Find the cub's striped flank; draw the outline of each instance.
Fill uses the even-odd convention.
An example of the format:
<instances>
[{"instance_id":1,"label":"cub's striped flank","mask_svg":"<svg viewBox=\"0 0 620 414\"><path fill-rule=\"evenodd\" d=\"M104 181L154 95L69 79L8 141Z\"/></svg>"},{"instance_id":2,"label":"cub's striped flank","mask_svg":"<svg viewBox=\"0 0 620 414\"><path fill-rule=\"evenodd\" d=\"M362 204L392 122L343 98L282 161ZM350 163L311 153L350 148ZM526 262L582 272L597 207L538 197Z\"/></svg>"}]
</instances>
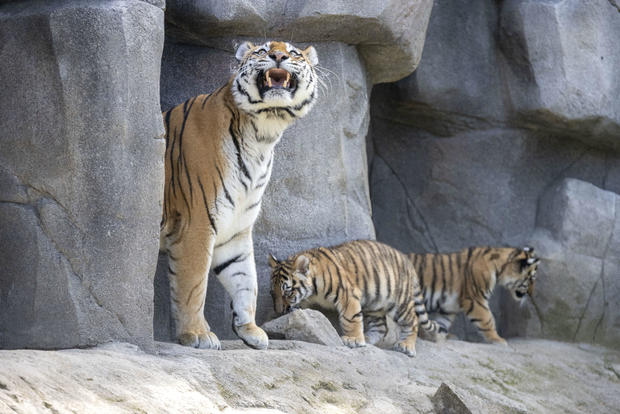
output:
<instances>
[{"instance_id":1,"label":"cub's striped flank","mask_svg":"<svg viewBox=\"0 0 620 414\"><path fill-rule=\"evenodd\" d=\"M300 252L286 260L279 261L272 256L270 262L272 269L271 284L275 310L279 313L285 312L296 306L316 304L325 308L333 308L338 312L340 324L344 334L343 339L348 346L362 346L367 342L374 344L384 338L387 332L386 317L390 317L400 326L401 336L394 348L411 356L415 355L415 343L419 325L431 335L437 332L437 325L428 318L416 273L407 257L399 251L379 242L367 240L358 240L331 247L321 247Z\"/></svg>"}]
</instances>

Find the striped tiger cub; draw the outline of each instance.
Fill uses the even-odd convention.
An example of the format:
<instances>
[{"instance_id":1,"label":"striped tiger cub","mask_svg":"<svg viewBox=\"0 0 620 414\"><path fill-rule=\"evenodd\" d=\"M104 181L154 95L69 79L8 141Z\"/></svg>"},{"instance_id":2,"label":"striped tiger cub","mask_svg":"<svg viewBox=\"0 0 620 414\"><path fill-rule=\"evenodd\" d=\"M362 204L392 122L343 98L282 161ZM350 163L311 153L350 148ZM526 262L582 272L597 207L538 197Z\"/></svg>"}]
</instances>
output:
<instances>
[{"instance_id":1,"label":"striped tiger cub","mask_svg":"<svg viewBox=\"0 0 620 414\"><path fill-rule=\"evenodd\" d=\"M438 330L435 323L428 318L423 302L417 276L406 255L384 244L373 241L362 240L349 242L333 247L321 247L300 252L285 260L279 261L271 255L269 261L272 270L271 281L271 292L276 312L283 313L299 306L317 305L325 309L336 309L343 333L342 340L348 347L360 347L367 343L375 344L385 337L387 331L386 316L390 317L400 326L400 338L393 348L410 356L415 356L415 346L419 324L430 335Z\"/></svg>"},{"instance_id":2,"label":"striped tiger cub","mask_svg":"<svg viewBox=\"0 0 620 414\"><path fill-rule=\"evenodd\" d=\"M479 330L488 342L506 345L506 341L497 334L494 318L489 307L488 300L496 284L506 287L517 301L523 301L526 294L532 295L539 261L531 247L517 248L472 247L455 253L443 254L409 254L410 260L419 276L425 305L429 313L437 313L435 320L438 324L440 334L446 335L458 312L464 312L468 318Z\"/></svg>"},{"instance_id":3,"label":"striped tiger cub","mask_svg":"<svg viewBox=\"0 0 620 414\"><path fill-rule=\"evenodd\" d=\"M232 298L233 330L249 346L260 349L268 347L267 334L255 324L257 283L253 249L252 229L259 212L262 197L271 174L275 146L288 126L306 114L314 104L317 96L317 54L312 45L303 51L288 43L272 41L260 45L242 44L235 54L241 65L228 82L211 95L199 95L163 113L166 135L164 199L159 248L168 253L172 312L175 322L178 341L185 346L220 349L220 343L204 317L205 301L209 269L213 271Z\"/></svg>"}]
</instances>

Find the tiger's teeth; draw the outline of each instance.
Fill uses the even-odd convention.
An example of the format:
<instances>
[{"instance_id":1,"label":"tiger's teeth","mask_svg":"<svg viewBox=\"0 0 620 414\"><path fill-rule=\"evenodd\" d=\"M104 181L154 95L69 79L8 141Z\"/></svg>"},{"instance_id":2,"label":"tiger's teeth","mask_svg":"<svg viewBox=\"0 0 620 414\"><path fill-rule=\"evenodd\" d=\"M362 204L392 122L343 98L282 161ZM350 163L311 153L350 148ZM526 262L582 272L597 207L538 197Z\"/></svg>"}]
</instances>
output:
<instances>
[{"instance_id":1,"label":"tiger's teeth","mask_svg":"<svg viewBox=\"0 0 620 414\"><path fill-rule=\"evenodd\" d=\"M287 88L289 83L290 77L291 76L289 72L287 72L287 76L285 82L284 80L283 87L286 88Z\"/></svg>"},{"instance_id":2,"label":"tiger's teeth","mask_svg":"<svg viewBox=\"0 0 620 414\"><path fill-rule=\"evenodd\" d=\"M272 81L268 73L267 74L267 82L269 87L271 88L272 86Z\"/></svg>"}]
</instances>

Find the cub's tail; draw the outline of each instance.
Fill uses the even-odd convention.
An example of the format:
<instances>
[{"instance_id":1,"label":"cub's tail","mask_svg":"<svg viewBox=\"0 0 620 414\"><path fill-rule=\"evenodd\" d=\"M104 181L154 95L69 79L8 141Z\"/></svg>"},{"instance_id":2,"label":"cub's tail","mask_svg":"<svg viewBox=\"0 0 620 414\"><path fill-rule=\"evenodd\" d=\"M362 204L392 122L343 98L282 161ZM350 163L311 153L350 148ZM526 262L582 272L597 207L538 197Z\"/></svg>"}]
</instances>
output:
<instances>
[{"instance_id":1,"label":"cub's tail","mask_svg":"<svg viewBox=\"0 0 620 414\"><path fill-rule=\"evenodd\" d=\"M439 327L437 323L429 318L419 284L416 279L414 290L414 304L416 315L418 316L419 326L421 329L419 332L423 338L436 342L440 340Z\"/></svg>"}]
</instances>

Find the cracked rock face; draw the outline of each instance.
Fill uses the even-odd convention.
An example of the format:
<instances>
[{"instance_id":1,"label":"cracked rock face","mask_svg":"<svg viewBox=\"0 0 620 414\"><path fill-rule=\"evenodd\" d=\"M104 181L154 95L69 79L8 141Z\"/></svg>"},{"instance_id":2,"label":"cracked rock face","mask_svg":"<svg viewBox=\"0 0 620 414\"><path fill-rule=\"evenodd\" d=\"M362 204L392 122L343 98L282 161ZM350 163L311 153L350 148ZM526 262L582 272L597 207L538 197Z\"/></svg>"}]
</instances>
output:
<instances>
[{"instance_id":1,"label":"cracked rock face","mask_svg":"<svg viewBox=\"0 0 620 414\"><path fill-rule=\"evenodd\" d=\"M437 0L432 11L422 62L414 74L394 84L376 85L372 93L369 157L371 198L377 238L405 251L455 251L471 245L533 245L543 257L533 303L529 300L521 307L499 288L490 301L502 336L531 335L617 344L619 310L613 302L620 283L618 252L620 246L615 223L616 200L620 191L620 146L618 94L620 82L615 70L620 52L620 13L607 1L541 1L476 2ZM476 329L459 317L453 332L461 337L479 341Z\"/></svg>"},{"instance_id":2,"label":"cracked rock face","mask_svg":"<svg viewBox=\"0 0 620 414\"><path fill-rule=\"evenodd\" d=\"M59 2L53 5L25 2L0 6L0 37L4 40L0 55L0 81L3 94L0 122L4 132L0 163L0 248L4 252L0 257L0 348L25 347L58 348L91 345L113 339L124 340L146 345L152 341L152 279L157 255L161 194L163 175L162 157L164 144L160 137L163 131L158 98L159 64L163 38L163 10L143 1L120 1L108 4Z\"/></svg>"},{"instance_id":3,"label":"cracked rock face","mask_svg":"<svg viewBox=\"0 0 620 414\"><path fill-rule=\"evenodd\" d=\"M620 300L618 296L620 289L620 239L620 196L612 192L603 190L589 183L574 179L564 179L548 192L541 201L533 242L537 245L546 265L540 276L541 290L536 299L542 322L540 328L527 333L585 342L593 341L616 346L620 343Z\"/></svg>"}]
</instances>

